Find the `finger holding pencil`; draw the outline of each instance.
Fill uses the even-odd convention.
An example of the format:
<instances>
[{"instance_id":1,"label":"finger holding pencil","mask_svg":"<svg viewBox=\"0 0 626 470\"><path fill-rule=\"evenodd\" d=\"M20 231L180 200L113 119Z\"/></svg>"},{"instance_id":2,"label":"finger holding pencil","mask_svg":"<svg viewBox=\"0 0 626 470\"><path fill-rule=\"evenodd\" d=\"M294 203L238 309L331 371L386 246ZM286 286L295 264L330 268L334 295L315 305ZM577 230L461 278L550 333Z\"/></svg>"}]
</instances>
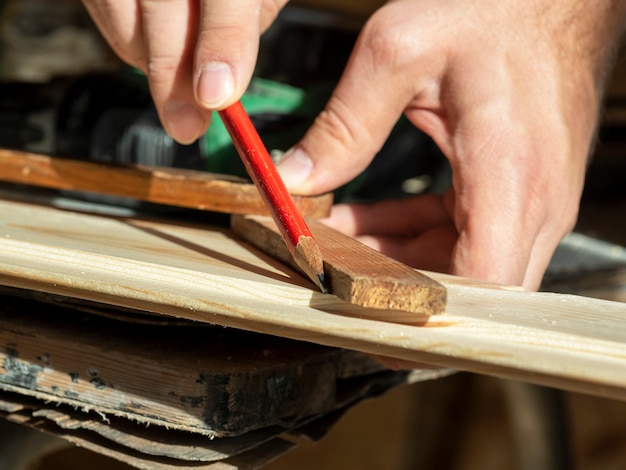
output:
<instances>
[{"instance_id":1,"label":"finger holding pencil","mask_svg":"<svg viewBox=\"0 0 626 470\"><path fill-rule=\"evenodd\" d=\"M324 280L324 270L322 254L305 221L283 182L267 150L240 101L218 112L250 177L258 189L273 219L280 231L297 266L325 293L327 289Z\"/></svg>"}]
</instances>

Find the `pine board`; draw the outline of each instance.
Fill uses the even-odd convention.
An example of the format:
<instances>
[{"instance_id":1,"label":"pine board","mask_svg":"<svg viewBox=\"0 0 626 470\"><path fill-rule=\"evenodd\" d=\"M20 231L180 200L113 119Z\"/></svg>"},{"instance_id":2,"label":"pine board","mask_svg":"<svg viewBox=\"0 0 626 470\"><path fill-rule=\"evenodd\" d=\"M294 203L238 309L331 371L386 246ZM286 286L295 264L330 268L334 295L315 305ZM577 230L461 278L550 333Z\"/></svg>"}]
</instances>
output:
<instances>
[{"instance_id":1,"label":"pine board","mask_svg":"<svg viewBox=\"0 0 626 470\"><path fill-rule=\"evenodd\" d=\"M43 291L184 318L408 360L531 382L618 399L626 399L626 304L561 294L530 293L450 276L428 273L447 288L448 301L445 313L424 318L401 312L363 308L348 304L331 295L316 292L308 281L291 269L235 238L229 230L79 214L4 200L0 205L0 284Z\"/></svg>"}]
</instances>

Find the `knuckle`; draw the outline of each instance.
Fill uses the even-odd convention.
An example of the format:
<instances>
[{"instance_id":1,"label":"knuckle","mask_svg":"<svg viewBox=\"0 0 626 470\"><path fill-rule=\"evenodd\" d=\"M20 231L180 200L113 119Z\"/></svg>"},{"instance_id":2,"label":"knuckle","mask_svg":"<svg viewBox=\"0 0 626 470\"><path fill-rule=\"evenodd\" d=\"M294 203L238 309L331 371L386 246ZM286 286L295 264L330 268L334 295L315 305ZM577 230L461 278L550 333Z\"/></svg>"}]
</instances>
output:
<instances>
[{"instance_id":1,"label":"knuckle","mask_svg":"<svg viewBox=\"0 0 626 470\"><path fill-rule=\"evenodd\" d=\"M213 44L225 41L234 42L239 42L239 38L246 33L250 29L246 25L235 21L231 22L225 23L210 23L203 25L199 33L199 43L204 43Z\"/></svg>"},{"instance_id":2,"label":"knuckle","mask_svg":"<svg viewBox=\"0 0 626 470\"><path fill-rule=\"evenodd\" d=\"M317 117L315 123L315 127L323 134L325 139L329 139L337 143L338 146L347 149L354 149L360 145L364 139L360 138L363 134L358 116L355 116L351 109L339 97L335 96L330 99L327 106Z\"/></svg>"},{"instance_id":3,"label":"knuckle","mask_svg":"<svg viewBox=\"0 0 626 470\"><path fill-rule=\"evenodd\" d=\"M150 56L147 58L145 70L149 82L152 95L156 102L161 102L166 99L171 98L173 94L179 93L181 80L188 75L183 73L184 63L178 58L171 56L160 56Z\"/></svg>"},{"instance_id":4,"label":"knuckle","mask_svg":"<svg viewBox=\"0 0 626 470\"><path fill-rule=\"evenodd\" d=\"M285 0L265 0L262 6L260 22L262 31L265 30L275 19L278 15L281 10L284 6L286 2Z\"/></svg>"},{"instance_id":5,"label":"knuckle","mask_svg":"<svg viewBox=\"0 0 626 470\"><path fill-rule=\"evenodd\" d=\"M362 33L362 43L360 46L368 51L372 55L375 60L385 63L393 63L397 61L398 51L402 43L402 36L397 29L392 29L384 28L380 21L372 19L365 26Z\"/></svg>"},{"instance_id":6,"label":"knuckle","mask_svg":"<svg viewBox=\"0 0 626 470\"><path fill-rule=\"evenodd\" d=\"M149 77L153 80L159 80L177 73L180 67L180 59L174 56L162 55L151 55L147 61L147 69Z\"/></svg>"},{"instance_id":7,"label":"knuckle","mask_svg":"<svg viewBox=\"0 0 626 470\"><path fill-rule=\"evenodd\" d=\"M420 39L420 32L416 30L408 30L406 25L397 19L388 18L389 14L383 8L374 14L364 25L357 47L371 55L374 62L393 69L404 68L411 65L424 53L424 44Z\"/></svg>"},{"instance_id":8,"label":"knuckle","mask_svg":"<svg viewBox=\"0 0 626 470\"><path fill-rule=\"evenodd\" d=\"M578 219L579 209L579 203L582 190L579 191L576 184L556 184L553 180L541 186L535 197L537 206L536 211L541 213L544 224L544 230L556 234L559 238L572 231L575 227Z\"/></svg>"},{"instance_id":9,"label":"knuckle","mask_svg":"<svg viewBox=\"0 0 626 470\"><path fill-rule=\"evenodd\" d=\"M212 61L218 61L227 62L231 64L246 60L252 57L256 57L259 41L258 36L250 27L247 23L229 22L230 23L206 24L201 27L198 36L195 52L196 62L202 64Z\"/></svg>"},{"instance_id":10,"label":"knuckle","mask_svg":"<svg viewBox=\"0 0 626 470\"><path fill-rule=\"evenodd\" d=\"M124 62L143 71L147 70L148 59L142 47L134 47L120 41L110 40L110 46Z\"/></svg>"}]
</instances>

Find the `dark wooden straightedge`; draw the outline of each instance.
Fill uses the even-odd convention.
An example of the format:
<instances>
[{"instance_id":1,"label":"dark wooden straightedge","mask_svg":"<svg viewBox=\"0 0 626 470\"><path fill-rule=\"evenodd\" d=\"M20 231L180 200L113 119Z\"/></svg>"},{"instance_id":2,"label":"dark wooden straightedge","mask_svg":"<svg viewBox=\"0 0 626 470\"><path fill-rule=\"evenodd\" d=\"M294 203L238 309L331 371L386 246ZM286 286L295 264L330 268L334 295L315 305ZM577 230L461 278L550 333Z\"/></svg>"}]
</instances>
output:
<instances>
[{"instance_id":1,"label":"dark wooden straightedge","mask_svg":"<svg viewBox=\"0 0 626 470\"><path fill-rule=\"evenodd\" d=\"M325 281L330 293L351 304L371 308L409 312L417 314L412 320L413 324L431 315L443 313L446 303L446 290L444 286L423 274L364 245L356 240L318 222L309 220L309 226L321 251L324 263ZM276 258L297 268L272 218L260 216L232 216L231 227L236 234L271 256Z\"/></svg>"}]
</instances>

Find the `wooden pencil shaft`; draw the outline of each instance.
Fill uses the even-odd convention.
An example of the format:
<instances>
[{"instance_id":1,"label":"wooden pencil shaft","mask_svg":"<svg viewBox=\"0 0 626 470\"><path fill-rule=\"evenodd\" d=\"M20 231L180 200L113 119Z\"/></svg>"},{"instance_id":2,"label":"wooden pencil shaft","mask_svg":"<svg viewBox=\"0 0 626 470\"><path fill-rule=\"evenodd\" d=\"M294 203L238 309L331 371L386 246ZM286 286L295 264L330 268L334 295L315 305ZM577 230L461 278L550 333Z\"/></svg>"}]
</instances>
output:
<instances>
[{"instance_id":1,"label":"wooden pencil shaft","mask_svg":"<svg viewBox=\"0 0 626 470\"><path fill-rule=\"evenodd\" d=\"M240 102L238 102L219 112L225 126L232 138L233 143L245 166L252 180L257 186L271 213L285 240L292 255L301 236L313 237L307 225L286 188L255 128Z\"/></svg>"},{"instance_id":2,"label":"wooden pencil shaft","mask_svg":"<svg viewBox=\"0 0 626 470\"><path fill-rule=\"evenodd\" d=\"M233 143L245 166L251 178L258 188L260 193L266 204L271 215L279 229L292 257L298 266L323 292L327 291L324 281L324 268L321 254L309 229L282 180L255 128L240 102L239 101L229 107L219 112L226 128L231 136Z\"/></svg>"}]
</instances>

